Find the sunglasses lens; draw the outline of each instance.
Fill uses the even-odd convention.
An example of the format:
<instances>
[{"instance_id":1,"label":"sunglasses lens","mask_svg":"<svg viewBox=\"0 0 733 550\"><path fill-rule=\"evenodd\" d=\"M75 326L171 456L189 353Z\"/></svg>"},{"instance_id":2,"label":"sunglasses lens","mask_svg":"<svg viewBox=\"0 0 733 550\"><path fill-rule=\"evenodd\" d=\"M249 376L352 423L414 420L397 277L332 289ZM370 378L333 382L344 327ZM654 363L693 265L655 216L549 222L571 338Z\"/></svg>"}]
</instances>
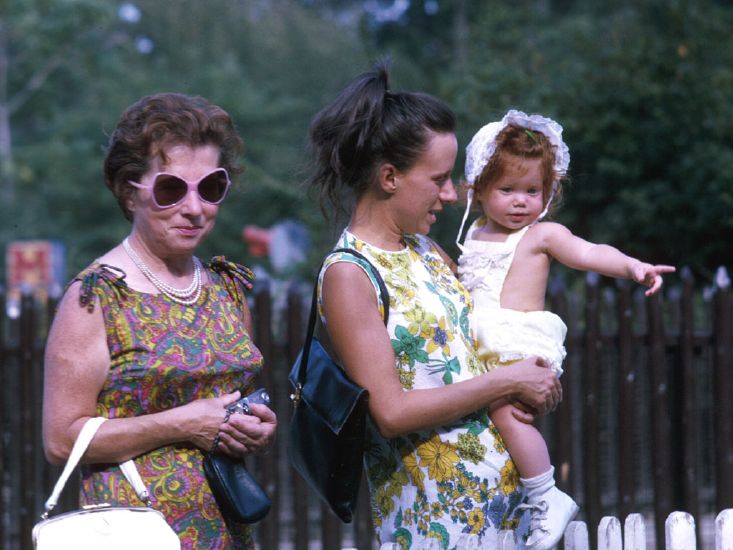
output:
<instances>
[{"instance_id":1,"label":"sunglasses lens","mask_svg":"<svg viewBox=\"0 0 733 550\"><path fill-rule=\"evenodd\" d=\"M154 197L157 204L161 207L170 206L177 203L186 195L188 188L187 184L178 177L170 175L161 175L156 180L154 186Z\"/></svg>"},{"instance_id":2,"label":"sunglasses lens","mask_svg":"<svg viewBox=\"0 0 733 550\"><path fill-rule=\"evenodd\" d=\"M201 198L202 199L207 202L216 204L222 201L227 191L228 183L227 174L222 170L218 170L206 176L198 185L198 191Z\"/></svg>"}]
</instances>

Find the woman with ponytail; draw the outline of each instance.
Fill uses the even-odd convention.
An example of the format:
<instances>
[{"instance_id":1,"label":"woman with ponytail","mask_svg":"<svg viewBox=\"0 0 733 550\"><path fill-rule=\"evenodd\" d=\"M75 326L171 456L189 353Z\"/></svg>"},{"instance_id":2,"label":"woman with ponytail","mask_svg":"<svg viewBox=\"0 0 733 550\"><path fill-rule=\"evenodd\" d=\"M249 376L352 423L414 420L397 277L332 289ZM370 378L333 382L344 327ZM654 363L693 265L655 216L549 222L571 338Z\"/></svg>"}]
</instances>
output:
<instances>
[{"instance_id":1,"label":"woman with ponytail","mask_svg":"<svg viewBox=\"0 0 733 550\"><path fill-rule=\"evenodd\" d=\"M375 526L381 542L397 542L409 550L427 538L438 538L442 548L454 548L466 534L478 534L484 548L493 545L500 528L527 530L520 506L523 496L516 469L486 412L491 404L500 399L522 402L531 413L516 411L525 422L556 407L561 398L561 388L554 374L541 359L530 358L498 370L479 374L474 335L469 319L472 306L470 295L453 274L448 256L426 236L444 206L457 200L452 175L457 150L454 115L444 103L429 94L389 90L387 69L382 63L373 71L358 76L312 120L309 134L314 166L310 185L320 193L324 210L328 202L348 215L348 223L335 245L359 250L379 270L389 292L389 319L385 328L379 289L369 270L354 256L339 252L329 254L319 275L319 312L331 347L349 377L369 392L369 415L365 459Z\"/></svg>"}]
</instances>

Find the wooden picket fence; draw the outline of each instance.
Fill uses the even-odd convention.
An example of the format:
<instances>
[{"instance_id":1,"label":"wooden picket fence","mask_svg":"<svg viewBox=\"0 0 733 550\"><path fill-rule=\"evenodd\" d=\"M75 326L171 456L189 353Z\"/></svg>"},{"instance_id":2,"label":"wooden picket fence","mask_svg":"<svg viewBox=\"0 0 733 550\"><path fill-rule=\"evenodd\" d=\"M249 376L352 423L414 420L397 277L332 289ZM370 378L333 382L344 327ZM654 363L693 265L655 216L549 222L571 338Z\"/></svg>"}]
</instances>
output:
<instances>
[{"instance_id":1,"label":"wooden picket fence","mask_svg":"<svg viewBox=\"0 0 733 550\"><path fill-rule=\"evenodd\" d=\"M642 514L634 513L627 516L622 527L620 520L612 516L603 517L597 529L598 550L646 550L649 544L645 519ZM697 546L697 537L695 519L689 513L677 511L670 514L665 521L664 550L695 550ZM477 535L467 535L458 541L455 550L478 550L482 549L503 550L516 550L520 548L514 531L501 531L495 541L480 541ZM733 508L720 511L715 520L713 542L715 550L733 550ZM580 521L572 521L566 529L562 543L565 550L591 550L587 523ZM442 550L437 539L425 539L417 544L413 550ZM385 543L380 546L380 550L402 550L398 543ZM352 548L342 550L357 550Z\"/></svg>"},{"instance_id":2,"label":"wooden picket fence","mask_svg":"<svg viewBox=\"0 0 733 550\"><path fill-rule=\"evenodd\" d=\"M675 526L682 525L675 510L688 511L687 526L722 511L720 534L714 543L708 529L698 529L693 536L698 548L731 548L729 509L733 508L733 298L726 269L721 268L713 281L696 282L688 270L666 279L664 293L646 300L635 285L588 275L585 280L574 280L570 291L557 278L551 286L549 304L568 324L567 355L563 380L565 399L556 412L538 423L549 445L558 485L581 505L580 515L565 539L565 548L615 548L605 534L618 532L612 516L625 518L624 548L634 548L628 538L642 519L650 547L683 549L695 546L663 546L671 517ZM280 283L255 289L252 302L256 342L268 365L258 382L269 389L279 421L277 445L268 455L251 460L250 467L274 501L270 515L257 526L257 542L260 549L309 550L314 547L337 550L347 547L369 550L380 549L371 524L369 498L364 486L353 525L344 525L326 509L288 463L286 445L290 407L287 374L301 346L312 286ZM0 550L30 550L30 531L59 472L44 461L40 432L43 375L42 360L47 329L56 306L53 300L41 303L26 295L14 310L6 307L4 294L0 291L0 489ZM72 488L63 494L58 511L75 508L78 500ZM510 541L500 540L496 547L509 547ZM604 529L588 530L584 525L599 525ZM465 545L476 543L466 536Z\"/></svg>"}]
</instances>

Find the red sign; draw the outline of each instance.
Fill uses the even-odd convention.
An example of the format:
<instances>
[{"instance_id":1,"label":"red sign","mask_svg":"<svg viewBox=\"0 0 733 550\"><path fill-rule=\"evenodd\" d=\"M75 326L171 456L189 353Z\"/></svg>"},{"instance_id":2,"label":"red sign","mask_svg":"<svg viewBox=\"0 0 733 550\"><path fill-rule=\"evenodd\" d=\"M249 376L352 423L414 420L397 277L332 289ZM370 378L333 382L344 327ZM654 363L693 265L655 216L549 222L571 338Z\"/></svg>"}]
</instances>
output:
<instances>
[{"instance_id":1,"label":"red sign","mask_svg":"<svg viewBox=\"0 0 733 550\"><path fill-rule=\"evenodd\" d=\"M19 298L21 292L25 291L44 298L53 286L63 284L63 248L60 243L52 241L17 241L9 243L6 250L6 259L8 290L11 298Z\"/></svg>"}]
</instances>

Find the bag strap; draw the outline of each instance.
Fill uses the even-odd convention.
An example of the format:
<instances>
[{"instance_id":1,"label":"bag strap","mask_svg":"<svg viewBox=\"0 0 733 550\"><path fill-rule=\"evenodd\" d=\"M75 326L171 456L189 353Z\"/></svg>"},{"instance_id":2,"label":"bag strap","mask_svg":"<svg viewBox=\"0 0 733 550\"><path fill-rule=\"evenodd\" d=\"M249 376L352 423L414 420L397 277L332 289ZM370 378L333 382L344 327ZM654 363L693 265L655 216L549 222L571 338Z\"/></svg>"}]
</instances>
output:
<instances>
[{"instance_id":1,"label":"bag strap","mask_svg":"<svg viewBox=\"0 0 733 550\"><path fill-rule=\"evenodd\" d=\"M49 497L44 506L45 511L41 518L46 519L57 503L61 493L71 474L78 464L102 423L106 421L106 417L92 417L84 424L73 446L66 464ZM119 464L125 477L132 486L140 499L148 506L152 506L147 489L132 459Z\"/></svg>"},{"instance_id":2,"label":"bag strap","mask_svg":"<svg viewBox=\"0 0 733 550\"><path fill-rule=\"evenodd\" d=\"M317 316L317 300L318 276L314 287L310 315L301 357L301 367L298 381L301 386L304 385L306 376L308 359L315 328ZM363 254L351 248L336 248L327 257L334 253L343 252L351 255L361 260L368 266L377 282L379 289L384 311L384 323L387 327L389 316L389 294L385 284L379 272ZM325 260L319 269L319 274Z\"/></svg>"}]
</instances>

